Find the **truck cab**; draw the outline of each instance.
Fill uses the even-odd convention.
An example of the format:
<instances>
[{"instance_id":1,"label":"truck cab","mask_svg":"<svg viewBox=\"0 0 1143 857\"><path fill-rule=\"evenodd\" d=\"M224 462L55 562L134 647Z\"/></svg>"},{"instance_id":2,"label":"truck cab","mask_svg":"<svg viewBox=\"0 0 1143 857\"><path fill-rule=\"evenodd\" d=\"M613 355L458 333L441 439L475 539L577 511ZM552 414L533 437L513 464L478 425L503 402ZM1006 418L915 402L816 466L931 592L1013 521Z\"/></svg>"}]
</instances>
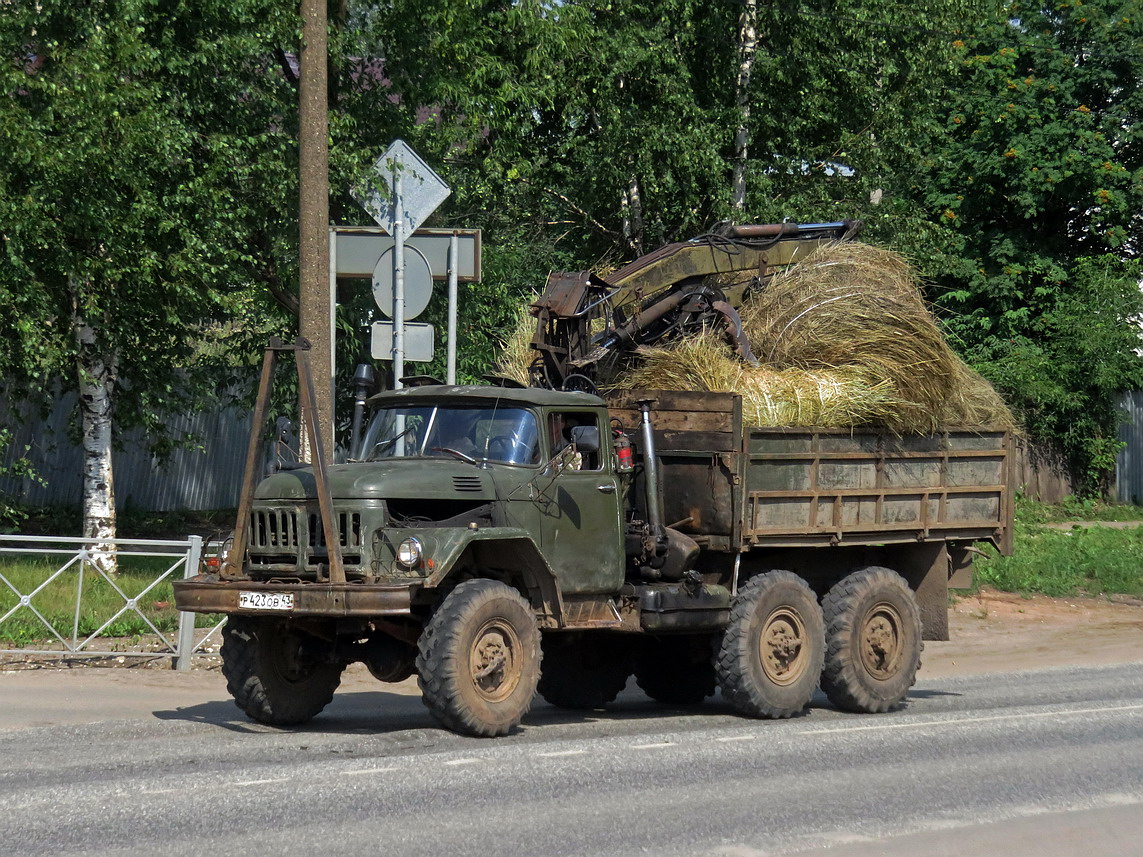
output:
<instances>
[{"instance_id":1,"label":"truck cab","mask_svg":"<svg viewBox=\"0 0 1143 857\"><path fill-rule=\"evenodd\" d=\"M393 584L432 589L462 567L500 565L491 544L498 540L528 541L535 556L543 558L560 591L569 594L612 592L620 586L624 574L622 488L615 466L607 412L602 400L589 394L488 387L432 386L385 392L371 398L372 418L349 462L328 467L328 479L346 580L364 584ZM257 486L250 522L246 574L251 580L270 581L286 577L307 581L320 581L328 568L329 547L319 513L316 481L311 467L272 474Z\"/></svg>"}]
</instances>

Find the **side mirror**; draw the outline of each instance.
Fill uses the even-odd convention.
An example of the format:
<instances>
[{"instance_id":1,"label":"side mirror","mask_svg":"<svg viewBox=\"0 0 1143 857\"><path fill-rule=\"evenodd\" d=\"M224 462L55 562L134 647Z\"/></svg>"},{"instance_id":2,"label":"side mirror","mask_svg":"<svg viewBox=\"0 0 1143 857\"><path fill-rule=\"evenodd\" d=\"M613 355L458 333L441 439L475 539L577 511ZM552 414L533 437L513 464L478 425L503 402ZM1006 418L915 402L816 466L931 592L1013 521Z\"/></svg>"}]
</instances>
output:
<instances>
[{"instance_id":1,"label":"side mirror","mask_svg":"<svg viewBox=\"0 0 1143 857\"><path fill-rule=\"evenodd\" d=\"M573 426L571 429L571 439L577 451L587 453L592 453L600 451L600 434L597 426L585 425L580 426Z\"/></svg>"}]
</instances>

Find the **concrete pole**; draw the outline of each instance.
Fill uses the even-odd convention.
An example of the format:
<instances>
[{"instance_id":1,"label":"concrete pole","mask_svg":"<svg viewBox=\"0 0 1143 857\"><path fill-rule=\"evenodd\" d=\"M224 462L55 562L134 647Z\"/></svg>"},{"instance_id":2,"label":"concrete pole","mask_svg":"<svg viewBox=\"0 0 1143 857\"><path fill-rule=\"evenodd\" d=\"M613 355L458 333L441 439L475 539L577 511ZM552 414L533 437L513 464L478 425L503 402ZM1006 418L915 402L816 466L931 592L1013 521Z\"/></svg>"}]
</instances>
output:
<instances>
[{"instance_id":1,"label":"concrete pole","mask_svg":"<svg viewBox=\"0 0 1143 857\"><path fill-rule=\"evenodd\" d=\"M328 127L328 79L327 0L301 0L302 38L299 56L299 152L300 238L299 331L312 345L311 360L316 393L319 430L329 449L334 449L333 424L333 373L329 272Z\"/></svg>"}]
</instances>

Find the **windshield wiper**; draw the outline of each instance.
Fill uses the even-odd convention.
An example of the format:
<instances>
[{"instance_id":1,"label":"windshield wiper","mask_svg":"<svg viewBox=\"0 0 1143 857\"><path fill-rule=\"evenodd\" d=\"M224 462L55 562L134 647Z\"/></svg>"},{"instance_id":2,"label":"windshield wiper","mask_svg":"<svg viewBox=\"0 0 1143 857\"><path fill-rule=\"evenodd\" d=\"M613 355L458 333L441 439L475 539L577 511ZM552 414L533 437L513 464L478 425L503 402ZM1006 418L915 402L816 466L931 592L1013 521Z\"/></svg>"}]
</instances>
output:
<instances>
[{"instance_id":1,"label":"windshield wiper","mask_svg":"<svg viewBox=\"0 0 1143 857\"><path fill-rule=\"evenodd\" d=\"M376 453L380 450L388 447L404 437L414 432L417 426L410 424L404 429L392 436L374 444L370 452L369 460L375 459Z\"/></svg>"},{"instance_id":2,"label":"windshield wiper","mask_svg":"<svg viewBox=\"0 0 1143 857\"><path fill-rule=\"evenodd\" d=\"M429 451L436 452L442 452L450 454L465 462L479 466L481 462L465 453L453 448L447 447L441 447L431 447Z\"/></svg>"}]
</instances>

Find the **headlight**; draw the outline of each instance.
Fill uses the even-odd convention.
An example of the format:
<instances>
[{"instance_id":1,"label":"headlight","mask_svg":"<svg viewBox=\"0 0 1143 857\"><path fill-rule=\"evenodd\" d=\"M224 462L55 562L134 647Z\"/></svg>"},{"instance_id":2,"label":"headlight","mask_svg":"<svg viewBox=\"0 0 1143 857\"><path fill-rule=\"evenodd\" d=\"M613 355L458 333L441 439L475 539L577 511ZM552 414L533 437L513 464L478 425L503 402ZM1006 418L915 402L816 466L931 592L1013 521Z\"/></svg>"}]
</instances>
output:
<instances>
[{"instance_id":1,"label":"headlight","mask_svg":"<svg viewBox=\"0 0 1143 857\"><path fill-rule=\"evenodd\" d=\"M421 565L423 557L423 546L417 538L411 537L405 539L399 544L396 555L397 561L400 565L410 569L415 569Z\"/></svg>"}]
</instances>

